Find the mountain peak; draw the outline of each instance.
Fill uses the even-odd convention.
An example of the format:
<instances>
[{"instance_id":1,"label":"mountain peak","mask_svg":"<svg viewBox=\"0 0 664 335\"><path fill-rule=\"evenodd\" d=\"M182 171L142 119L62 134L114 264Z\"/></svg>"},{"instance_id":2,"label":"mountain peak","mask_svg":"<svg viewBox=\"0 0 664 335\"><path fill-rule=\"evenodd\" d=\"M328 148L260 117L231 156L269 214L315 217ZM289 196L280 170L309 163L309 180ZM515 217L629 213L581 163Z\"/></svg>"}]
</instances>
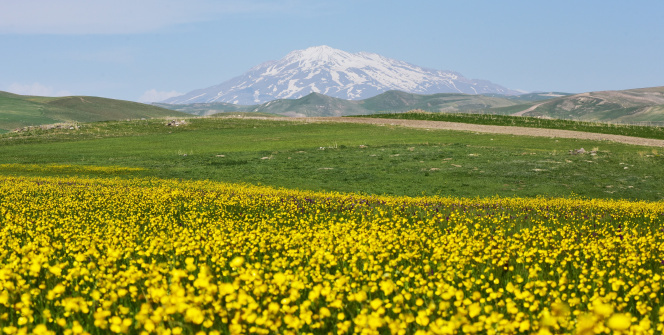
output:
<instances>
[{"instance_id":1,"label":"mountain peak","mask_svg":"<svg viewBox=\"0 0 664 335\"><path fill-rule=\"evenodd\" d=\"M324 45L289 52L283 59L263 63L251 69L245 74L218 85L203 89L193 91L182 96L172 98L164 101L165 103L178 104L201 102L222 102L247 105L258 104L277 99L290 99L303 97L310 93L320 93L337 98L356 100L368 98L390 90L398 90L416 94L455 93L481 94L486 93L509 94L518 93L487 81L468 79L454 72L427 69L405 62L384 57L374 53L365 52L351 53Z\"/></svg>"},{"instance_id":2,"label":"mountain peak","mask_svg":"<svg viewBox=\"0 0 664 335\"><path fill-rule=\"evenodd\" d=\"M342 59L346 59L352 57L350 53L324 45L320 46L316 46L301 50L296 50L289 53L285 58L286 59L301 61L316 62L332 62L336 60Z\"/></svg>"}]
</instances>

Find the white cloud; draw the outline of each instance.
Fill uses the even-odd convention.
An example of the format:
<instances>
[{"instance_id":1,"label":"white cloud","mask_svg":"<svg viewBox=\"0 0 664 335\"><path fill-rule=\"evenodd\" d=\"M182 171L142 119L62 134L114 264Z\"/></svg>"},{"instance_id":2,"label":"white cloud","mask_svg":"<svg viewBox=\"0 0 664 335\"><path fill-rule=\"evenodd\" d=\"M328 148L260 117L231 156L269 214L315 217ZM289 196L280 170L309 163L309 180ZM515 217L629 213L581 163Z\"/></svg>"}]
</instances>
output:
<instances>
[{"instance_id":1,"label":"white cloud","mask_svg":"<svg viewBox=\"0 0 664 335\"><path fill-rule=\"evenodd\" d=\"M43 85L39 83L35 82L36 83L28 84L14 83L10 85L7 89L7 91L13 93L22 95L45 96L49 96L53 97L60 96L70 96L73 94L68 91L64 90L57 90L52 87Z\"/></svg>"},{"instance_id":2,"label":"white cloud","mask_svg":"<svg viewBox=\"0 0 664 335\"><path fill-rule=\"evenodd\" d=\"M179 96L185 94L180 92L172 91L168 92L162 91L157 91L156 89L152 89L145 92L138 100L139 102L143 102L147 103L163 101L169 98Z\"/></svg>"},{"instance_id":3,"label":"white cloud","mask_svg":"<svg viewBox=\"0 0 664 335\"><path fill-rule=\"evenodd\" d=\"M0 0L0 34L123 34L153 32L165 27L185 23L207 21L217 19L220 15L244 13L283 13L310 7L305 0L281 0L277 1L255 0L99 0L92 1L88 0Z\"/></svg>"}]
</instances>

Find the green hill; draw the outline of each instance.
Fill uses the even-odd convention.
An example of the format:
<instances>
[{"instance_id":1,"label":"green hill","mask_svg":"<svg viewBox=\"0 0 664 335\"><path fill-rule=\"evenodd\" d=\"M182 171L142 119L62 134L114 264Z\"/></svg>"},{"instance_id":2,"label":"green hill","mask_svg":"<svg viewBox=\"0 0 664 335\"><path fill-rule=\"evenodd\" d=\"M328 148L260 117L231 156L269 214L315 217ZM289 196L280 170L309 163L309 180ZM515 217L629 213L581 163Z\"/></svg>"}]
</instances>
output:
<instances>
[{"instance_id":1,"label":"green hill","mask_svg":"<svg viewBox=\"0 0 664 335\"><path fill-rule=\"evenodd\" d=\"M331 97L317 93L312 93L302 98L274 100L260 105L243 106L224 103L203 103L179 105L174 105L157 103L158 106L197 115L211 115L217 113L240 112L277 114L287 116L312 116L310 117L361 115L372 114L380 112L404 112L415 109L420 109L435 112L460 112L479 111L491 108L509 107L514 105L528 103L531 99L519 100L514 97L459 94L441 94L425 95L413 94L400 91L389 91L374 97L362 100L348 100Z\"/></svg>"},{"instance_id":2,"label":"green hill","mask_svg":"<svg viewBox=\"0 0 664 335\"><path fill-rule=\"evenodd\" d=\"M664 86L631 90L591 92L579 94L572 94L559 92L529 93L517 96L457 94L453 93L422 95L396 91L389 91L368 99L360 100L346 100L313 93L298 99L286 99L270 101L264 104L247 106L224 103L193 104L181 105L155 104L159 106L196 115L207 115L232 112L262 113L289 116L335 116L368 115L386 112L405 112L413 110L421 110L431 112L456 113L481 113L600 122L625 123L636 123L643 122L657 124L664 124Z\"/></svg>"},{"instance_id":3,"label":"green hill","mask_svg":"<svg viewBox=\"0 0 664 335\"><path fill-rule=\"evenodd\" d=\"M83 96L55 97L24 96L6 92L0 92L0 133L24 127L66 122L86 122L144 118L149 118L173 116L187 116L188 114L159 107L134 102L104 98Z\"/></svg>"},{"instance_id":4,"label":"green hill","mask_svg":"<svg viewBox=\"0 0 664 335\"><path fill-rule=\"evenodd\" d=\"M462 112L483 110L489 108L512 106L518 103L504 96L493 96L447 93L428 95L423 95L407 93L399 91L388 91L377 96L360 101L359 104L363 107L371 111L377 112L394 111L406 111L416 109L439 112Z\"/></svg>"},{"instance_id":5,"label":"green hill","mask_svg":"<svg viewBox=\"0 0 664 335\"><path fill-rule=\"evenodd\" d=\"M628 123L650 122L664 124L664 87L657 87L616 91L602 91L585 93L561 97L542 102L535 102L528 105L519 106L522 112L517 115L589 121ZM516 111L515 107L510 111Z\"/></svg>"},{"instance_id":6,"label":"green hill","mask_svg":"<svg viewBox=\"0 0 664 335\"><path fill-rule=\"evenodd\" d=\"M330 97L319 93L312 93L298 99L285 99L268 102L253 109L252 112L258 112L285 115L285 116L300 117L306 116L310 117L317 116L340 116L365 114L367 110L358 105L357 101L348 100Z\"/></svg>"},{"instance_id":7,"label":"green hill","mask_svg":"<svg viewBox=\"0 0 664 335\"><path fill-rule=\"evenodd\" d=\"M238 113L247 112L259 106L255 105L237 105L229 103L219 102L213 102L211 103L176 104L156 103L152 105L159 107L178 111L194 115L203 116L207 116L220 113Z\"/></svg>"}]
</instances>

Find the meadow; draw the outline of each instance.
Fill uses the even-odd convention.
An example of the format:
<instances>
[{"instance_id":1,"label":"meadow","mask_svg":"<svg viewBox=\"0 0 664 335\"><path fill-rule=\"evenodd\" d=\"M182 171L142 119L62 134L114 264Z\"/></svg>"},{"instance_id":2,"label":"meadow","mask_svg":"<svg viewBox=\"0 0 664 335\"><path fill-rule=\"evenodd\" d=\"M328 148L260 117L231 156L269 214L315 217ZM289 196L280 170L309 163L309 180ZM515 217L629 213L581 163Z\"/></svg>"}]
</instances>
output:
<instances>
[{"instance_id":1,"label":"meadow","mask_svg":"<svg viewBox=\"0 0 664 335\"><path fill-rule=\"evenodd\" d=\"M657 149L605 142L411 129L383 126L200 117L169 126L166 119L78 124L70 129L39 129L0 135L0 331L4 334L248 334L602 334L658 334L664 332L664 304L661 293L664 268L664 204L662 200L661 156ZM595 155L568 153L583 146Z\"/></svg>"},{"instance_id":2,"label":"meadow","mask_svg":"<svg viewBox=\"0 0 664 335\"><path fill-rule=\"evenodd\" d=\"M70 176L108 176L108 173L82 172L72 169L38 170L33 165L120 166L140 169L121 174L125 177L151 177L240 182L298 189L407 196L431 195L472 197L511 196L531 197L535 196L605 198L641 200L660 200L664 195L664 180L658 178L664 159L658 148L623 145L605 141L523 137L504 135L446 131L430 131L386 126L217 118L191 119L181 126L168 127L165 120L144 120L82 124L76 129L35 129L25 132L0 135L0 174L13 175ZM570 155L568 151L581 148L596 150L596 154Z\"/></svg>"},{"instance_id":3,"label":"meadow","mask_svg":"<svg viewBox=\"0 0 664 335\"><path fill-rule=\"evenodd\" d=\"M651 334L664 332L664 304L661 297L664 256L663 202L629 202L624 200L516 198L395 197L279 189L243 184L146 178L133 179L30 177L1 177L0 182L0 327L4 334L238 334L242 333L319 334L507 334L604 333Z\"/></svg>"}]
</instances>

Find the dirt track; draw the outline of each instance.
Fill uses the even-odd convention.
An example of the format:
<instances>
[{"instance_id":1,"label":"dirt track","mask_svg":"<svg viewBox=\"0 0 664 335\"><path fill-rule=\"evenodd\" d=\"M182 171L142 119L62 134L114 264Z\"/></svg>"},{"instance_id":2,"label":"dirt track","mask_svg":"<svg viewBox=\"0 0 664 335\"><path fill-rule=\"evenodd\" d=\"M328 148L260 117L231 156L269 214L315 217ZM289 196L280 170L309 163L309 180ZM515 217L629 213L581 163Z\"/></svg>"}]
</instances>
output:
<instances>
[{"instance_id":1,"label":"dirt track","mask_svg":"<svg viewBox=\"0 0 664 335\"><path fill-rule=\"evenodd\" d=\"M487 133L508 134L514 135L559 138L569 138L616 142L635 145L658 147L664 147L664 140L652 139L618 135L603 134L564 130L518 127L469 124L439 121L406 120L396 119L361 118L327 117L285 118L265 118L272 120L278 120L304 122L327 122L350 123L385 125L392 125L415 128L452 130Z\"/></svg>"}]
</instances>

